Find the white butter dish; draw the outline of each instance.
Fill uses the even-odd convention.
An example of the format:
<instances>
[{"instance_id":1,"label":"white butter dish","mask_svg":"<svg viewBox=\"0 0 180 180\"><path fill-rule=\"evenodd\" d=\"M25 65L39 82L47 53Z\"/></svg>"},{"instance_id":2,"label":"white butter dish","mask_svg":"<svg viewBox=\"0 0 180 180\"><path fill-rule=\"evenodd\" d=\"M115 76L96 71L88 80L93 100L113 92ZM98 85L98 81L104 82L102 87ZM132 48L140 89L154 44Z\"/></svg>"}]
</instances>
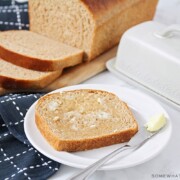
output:
<instances>
[{"instance_id":1,"label":"white butter dish","mask_svg":"<svg viewBox=\"0 0 180 180\"><path fill-rule=\"evenodd\" d=\"M154 93L179 108L180 108L180 26L175 25L168 27L162 24L155 22L150 21L143 23L132 28L125 32L120 42L116 59L112 60L107 63L107 68L114 73L122 77L129 82L142 87Z\"/></svg>"}]
</instances>

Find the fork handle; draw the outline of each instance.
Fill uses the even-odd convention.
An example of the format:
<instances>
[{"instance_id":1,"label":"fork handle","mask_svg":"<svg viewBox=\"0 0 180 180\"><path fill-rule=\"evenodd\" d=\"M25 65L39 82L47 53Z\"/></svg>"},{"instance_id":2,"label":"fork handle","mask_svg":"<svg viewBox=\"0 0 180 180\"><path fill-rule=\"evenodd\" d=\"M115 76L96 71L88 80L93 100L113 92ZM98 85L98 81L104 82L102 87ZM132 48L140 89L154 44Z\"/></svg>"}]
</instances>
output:
<instances>
[{"instance_id":1,"label":"fork handle","mask_svg":"<svg viewBox=\"0 0 180 180\"><path fill-rule=\"evenodd\" d=\"M84 180L86 179L99 168L105 163L118 154L123 151L131 148L133 148L128 145L125 145L115 150L111 153L107 155L101 159L97 161L83 170L79 173L75 175L74 175L70 178L67 180Z\"/></svg>"}]
</instances>

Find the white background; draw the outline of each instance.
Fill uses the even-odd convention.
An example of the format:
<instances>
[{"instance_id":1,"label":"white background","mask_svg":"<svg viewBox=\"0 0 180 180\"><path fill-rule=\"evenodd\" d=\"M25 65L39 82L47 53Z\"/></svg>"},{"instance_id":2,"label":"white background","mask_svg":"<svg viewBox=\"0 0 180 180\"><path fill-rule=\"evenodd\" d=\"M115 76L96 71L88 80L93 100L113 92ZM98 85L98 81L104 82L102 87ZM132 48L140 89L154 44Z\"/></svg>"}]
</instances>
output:
<instances>
[{"instance_id":1,"label":"white background","mask_svg":"<svg viewBox=\"0 0 180 180\"><path fill-rule=\"evenodd\" d=\"M155 20L165 24L171 25L169 24L180 24L180 0L159 0L159 2L155 17Z\"/></svg>"}]
</instances>

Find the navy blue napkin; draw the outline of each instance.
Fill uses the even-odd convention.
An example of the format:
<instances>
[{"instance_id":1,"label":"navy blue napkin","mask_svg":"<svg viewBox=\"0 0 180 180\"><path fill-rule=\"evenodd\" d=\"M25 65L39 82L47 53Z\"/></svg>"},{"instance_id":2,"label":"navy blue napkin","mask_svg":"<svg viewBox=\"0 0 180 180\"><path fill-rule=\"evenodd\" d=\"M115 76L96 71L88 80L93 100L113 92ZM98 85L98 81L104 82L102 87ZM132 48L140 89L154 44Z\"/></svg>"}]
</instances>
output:
<instances>
[{"instance_id":1,"label":"navy blue napkin","mask_svg":"<svg viewBox=\"0 0 180 180\"><path fill-rule=\"evenodd\" d=\"M14 0L0 0L0 31L6 30L19 29L19 30L24 29L29 29L29 25L28 10L28 4L26 3L18 3Z\"/></svg>"},{"instance_id":2,"label":"navy blue napkin","mask_svg":"<svg viewBox=\"0 0 180 180\"><path fill-rule=\"evenodd\" d=\"M39 93L33 94L28 94L22 93L20 94L9 94L5 96L0 96L0 179L29 179L27 180L34 179L46 179L55 173L59 168L60 164L51 160L40 153L33 147L31 145L25 135L23 126L24 122L24 117L26 113L29 108L37 99L43 95Z\"/></svg>"},{"instance_id":3,"label":"navy blue napkin","mask_svg":"<svg viewBox=\"0 0 180 180\"><path fill-rule=\"evenodd\" d=\"M60 164L46 157L39 152L33 147L31 145L25 135L23 126L24 122L24 117L31 104L44 94L38 93L34 93L29 94L25 93L19 94L10 94L0 97L0 179L7 179L5 180L14 179L20 180L23 179L31 180L36 180L46 179L55 173L59 168ZM29 29L28 10L28 3L18 3L14 0L0 0L0 31L6 30L17 29Z\"/></svg>"}]
</instances>

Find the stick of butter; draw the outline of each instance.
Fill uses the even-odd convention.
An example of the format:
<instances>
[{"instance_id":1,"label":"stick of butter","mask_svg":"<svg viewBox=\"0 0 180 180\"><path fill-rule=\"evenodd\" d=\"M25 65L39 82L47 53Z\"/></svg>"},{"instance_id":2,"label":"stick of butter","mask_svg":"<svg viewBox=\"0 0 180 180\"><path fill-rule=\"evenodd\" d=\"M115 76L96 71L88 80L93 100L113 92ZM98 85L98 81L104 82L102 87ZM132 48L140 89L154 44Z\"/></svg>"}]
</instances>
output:
<instances>
[{"instance_id":1,"label":"stick of butter","mask_svg":"<svg viewBox=\"0 0 180 180\"><path fill-rule=\"evenodd\" d=\"M150 120L146 125L145 123L145 127L146 127L148 131L152 132L157 131L163 127L166 123L166 119L164 115L165 114L160 114L156 115L150 118Z\"/></svg>"}]
</instances>

